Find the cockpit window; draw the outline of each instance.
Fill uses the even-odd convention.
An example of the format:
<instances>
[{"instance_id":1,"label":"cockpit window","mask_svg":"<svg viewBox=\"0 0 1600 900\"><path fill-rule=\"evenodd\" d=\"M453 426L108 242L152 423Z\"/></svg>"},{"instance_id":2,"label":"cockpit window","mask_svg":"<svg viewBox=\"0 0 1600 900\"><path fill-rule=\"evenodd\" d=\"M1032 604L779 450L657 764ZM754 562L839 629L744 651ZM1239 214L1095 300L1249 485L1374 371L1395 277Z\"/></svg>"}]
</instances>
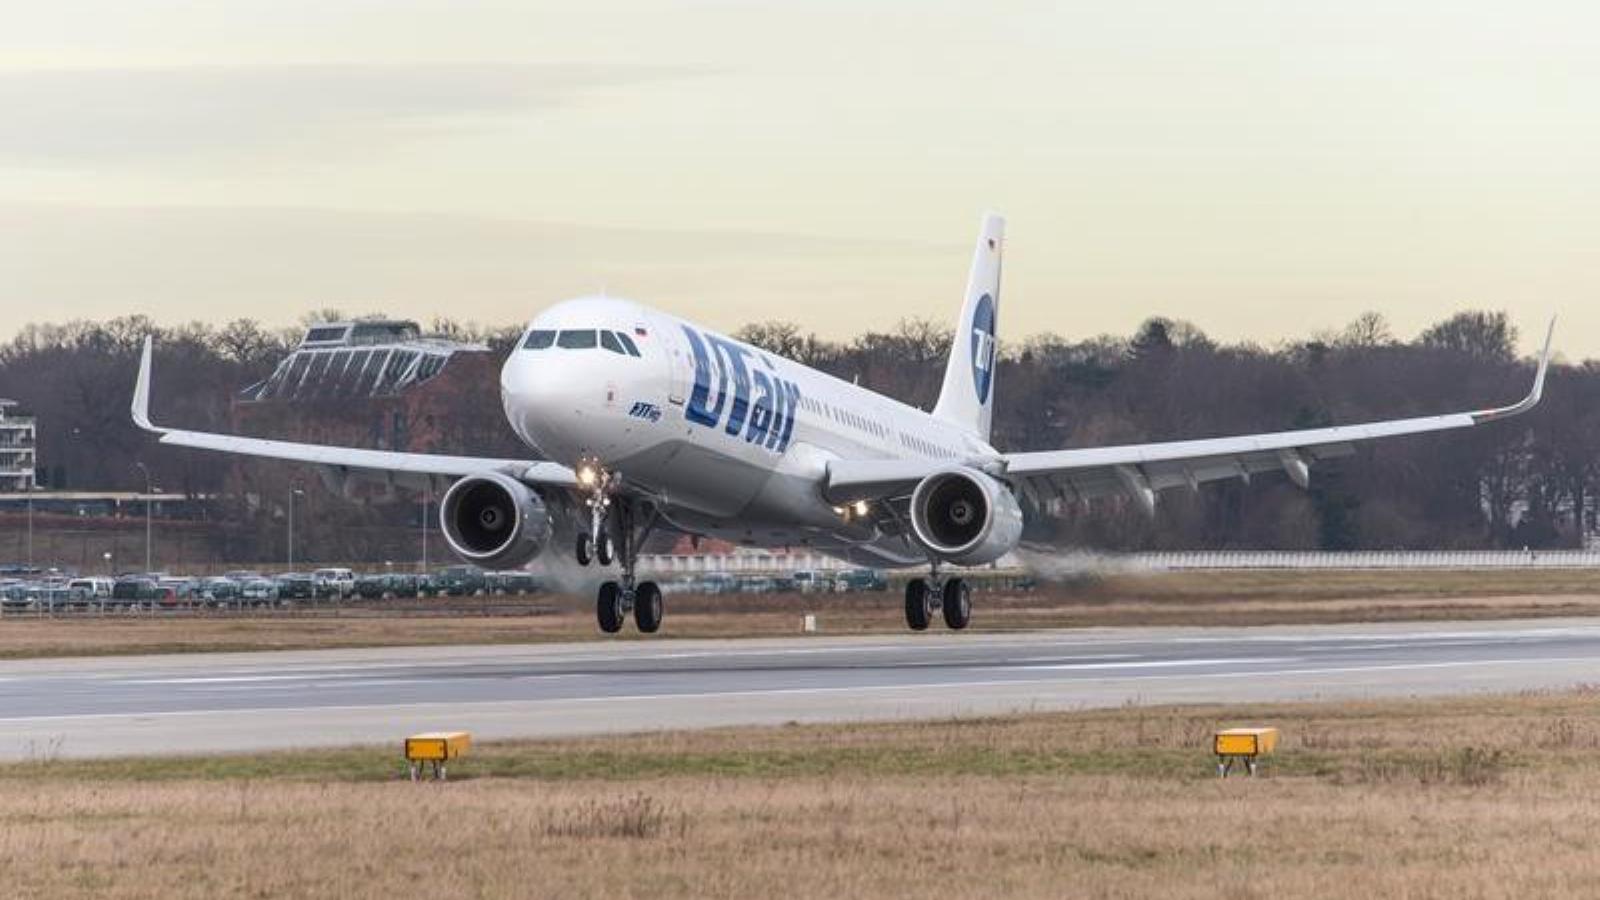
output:
<instances>
[{"instance_id":1,"label":"cockpit window","mask_svg":"<svg viewBox=\"0 0 1600 900\"><path fill-rule=\"evenodd\" d=\"M534 330L529 332L523 345L523 349L532 350L548 349L556 340L556 332L552 330Z\"/></svg>"},{"instance_id":2,"label":"cockpit window","mask_svg":"<svg viewBox=\"0 0 1600 900\"><path fill-rule=\"evenodd\" d=\"M639 357L642 355L637 346L630 336L624 332L617 332L616 336L630 356Z\"/></svg>"},{"instance_id":3,"label":"cockpit window","mask_svg":"<svg viewBox=\"0 0 1600 900\"><path fill-rule=\"evenodd\" d=\"M618 341L616 336L613 332L602 330L599 334L601 345L606 349L620 355L626 355L626 352Z\"/></svg>"},{"instance_id":4,"label":"cockpit window","mask_svg":"<svg viewBox=\"0 0 1600 900\"><path fill-rule=\"evenodd\" d=\"M597 336L595 330L589 329L587 330L563 330L557 340L557 346L566 349L594 349L597 345Z\"/></svg>"}]
</instances>

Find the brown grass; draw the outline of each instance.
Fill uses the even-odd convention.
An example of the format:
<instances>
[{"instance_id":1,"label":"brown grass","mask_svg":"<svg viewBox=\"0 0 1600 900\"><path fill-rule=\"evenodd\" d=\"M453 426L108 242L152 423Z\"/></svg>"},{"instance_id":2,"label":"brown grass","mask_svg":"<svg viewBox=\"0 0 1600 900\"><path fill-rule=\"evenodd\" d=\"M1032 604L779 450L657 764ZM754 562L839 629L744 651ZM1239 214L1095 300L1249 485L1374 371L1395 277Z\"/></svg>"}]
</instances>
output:
<instances>
[{"instance_id":1,"label":"brown grass","mask_svg":"<svg viewBox=\"0 0 1600 900\"><path fill-rule=\"evenodd\" d=\"M1600 693L1582 692L1457 700L1117 710L925 723L770 728L488 745L456 767L457 783L415 785L401 781L394 748L200 759L27 763L0 769L0 870L11 895L25 897L659 897L1219 897L1589 897L1600 874L1593 842L1600 815ZM1272 723L1284 728L1285 745L1261 778L1220 781L1213 776L1206 738L1217 725Z\"/></svg>"},{"instance_id":2,"label":"brown grass","mask_svg":"<svg viewBox=\"0 0 1600 900\"><path fill-rule=\"evenodd\" d=\"M980 594L972 628L987 631L1127 625L1245 625L1481 619L1600 615L1600 576L1581 570L1517 572L1232 572L1118 576L1026 591L988 590ZM588 597L542 595L536 602L463 600L435 602L432 615L402 606L287 614L205 615L167 618L129 615L43 619L25 616L0 619L0 658L139 653L297 649L376 646L511 643L593 639L597 635ZM672 596L663 636L683 638L779 636L797 634L802 614L815 612L824 634L900 633L904 628L898 592L836 595ZM638 638L630 627L620 637Z\"/></svg>"}]
</instances>

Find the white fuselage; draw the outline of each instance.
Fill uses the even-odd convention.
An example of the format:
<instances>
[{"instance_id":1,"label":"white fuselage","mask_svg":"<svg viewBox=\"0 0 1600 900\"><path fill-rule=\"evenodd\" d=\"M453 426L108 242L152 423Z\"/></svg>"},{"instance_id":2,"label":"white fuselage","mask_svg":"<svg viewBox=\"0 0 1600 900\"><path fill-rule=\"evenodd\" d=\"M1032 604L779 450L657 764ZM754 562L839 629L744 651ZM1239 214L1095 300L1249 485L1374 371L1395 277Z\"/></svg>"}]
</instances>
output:
<instances>
[{"instance_id":1,"label":"white fuselage","mask_svg":"<svg viewBox=\"0 0 1600 900\"><path fill-rule=\"evenodd\" d=\"M807 546L864 562L914 565L926 559L905 537L886 538L868 517L843 516L823 495L827 464L832 459L936 459L956 465L967 459L993 456L994 450L974 435L908 405L636 303L610 298L586 298L559 303L534 319L503 367L500 392L508 422L521 439L554 461L570 464L593 458L622 477L628 486L653 498L664 517L683 529L754 546Z\"/></svg>"}]
</instances>

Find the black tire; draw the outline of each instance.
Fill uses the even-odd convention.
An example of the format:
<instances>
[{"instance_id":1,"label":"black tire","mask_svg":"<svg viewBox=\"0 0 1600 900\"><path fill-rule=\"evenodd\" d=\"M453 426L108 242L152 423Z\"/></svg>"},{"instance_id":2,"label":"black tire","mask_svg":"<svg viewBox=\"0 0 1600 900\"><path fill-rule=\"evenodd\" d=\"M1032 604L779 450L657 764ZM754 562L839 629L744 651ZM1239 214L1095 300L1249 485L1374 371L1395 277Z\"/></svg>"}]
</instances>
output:
<instances>
[{"instance_id":1,"label":"black tire","mask_svg":"<svg viewBox=\"0 0 1600 900\"><path fill-rule=\"evenodd\" d=\"M610 566L614 558L614 543L612 537L603 531L595 548L595 559L602 566Z\"/></svg>"},{"instance_id":2,"label":"black tire","mask_svg":"<svg viewBox=\"0 0 1600 900\"><path fill-rule=\"evenodd\" d=\"M625 619L623 597L619 583L612 581L607 581L600 586L597 598L597 619L600 630L608 634L614 634L621 630Z\"/></svg>"},{"instance_id":3,"label":"black tire","mask_svg":"<svg viewBox=\"0 0 1600 900\"><path fill-rule=\"evenodd\" d=\"M634 615L637 626L641 633L654 634L660 629L664 613L664 602L661 590L655 582L647 581L639 583L635 591L634 606Z\"/></svg>"},{"instance_id":4,"label":"black tire","mask_svg":"<svg viewBox=\"0 0 1600 900\"><path fill-rule=\"evenodd\" d=\"M593 542L589 533L581 531L576 537L575 556L579 566L589 566L593 555Z\"/></svg>"},{"instance_id":5,"label":"black tire","mask_svg":"<svg viewBox=\"0 0 1600 900\"><path fill-rule=\"evenodd\" d=\"M946 626L952 630L964 630L970 622L971 612L971 585L962 578L952 578L946 581L942 591L942 613Z\"/></svg>"},{"instance_id":6,"label":"black tire","mask_svg":"<svg viewBox=\"0 0 1600 900\"><path fill-rule=\"evenodd\" d=\"M907 583L905 591L905 616L908 627L914 631L924 631L929 627L931 616L931 595L927 581L916 577Z\"/></svg>"}]
</instances>

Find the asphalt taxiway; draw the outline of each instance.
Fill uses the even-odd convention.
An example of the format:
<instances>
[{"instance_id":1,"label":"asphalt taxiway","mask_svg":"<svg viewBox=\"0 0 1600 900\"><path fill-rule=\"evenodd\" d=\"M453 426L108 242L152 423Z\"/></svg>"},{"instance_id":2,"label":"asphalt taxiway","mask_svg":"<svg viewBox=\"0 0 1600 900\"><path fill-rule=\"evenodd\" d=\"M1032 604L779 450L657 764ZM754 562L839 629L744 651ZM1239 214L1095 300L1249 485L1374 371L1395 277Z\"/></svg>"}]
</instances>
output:
<instances>
[{"instance_id":1,"label":"asphalt taxiway","mask_svg":"<svg viewBox=\"0 0 1600 900\"><path fill-rule=\"evenodd\" d=\"M237 751L392 742L411 732L444 728L470 730L480 739L540 737L718 726L952 716L1145 704L1405 696L1556 688L1600 681L1600 621L1543 619L1522 621L1240 628L1115 628L1003 634L929 634L850 638L818 636L760 640L637 640L514 646L471 646L0 661L0 759Z\"/></svg>"}]
</instances>

